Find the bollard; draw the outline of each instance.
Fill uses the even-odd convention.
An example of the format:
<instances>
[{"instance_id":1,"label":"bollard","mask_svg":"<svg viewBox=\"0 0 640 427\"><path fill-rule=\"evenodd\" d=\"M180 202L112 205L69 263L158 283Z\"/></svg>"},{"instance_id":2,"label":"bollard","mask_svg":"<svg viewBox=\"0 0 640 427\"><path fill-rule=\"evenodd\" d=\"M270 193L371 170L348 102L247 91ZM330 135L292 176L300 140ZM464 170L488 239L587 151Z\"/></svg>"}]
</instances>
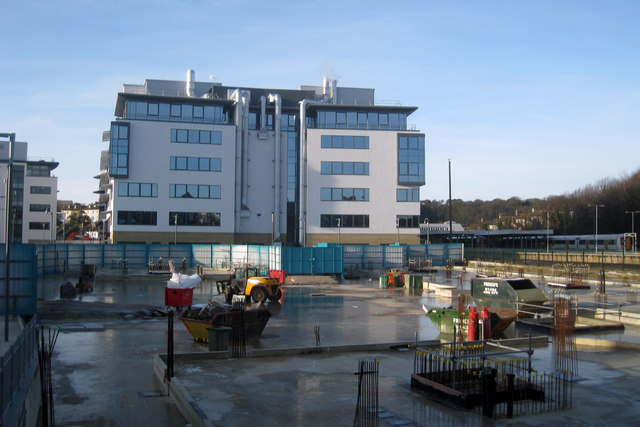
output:
<instances>
[{"instance_id":1,"label":"bollard","mask_svg":"<svg viewBox=\"0 0 640 427\"><path fill-rule=\"evenodd\" d=\"M513 416L514 390L514 378L515 376L512 372L507 375L507 417L511 419Z\"/></svg>"}]
</instances>

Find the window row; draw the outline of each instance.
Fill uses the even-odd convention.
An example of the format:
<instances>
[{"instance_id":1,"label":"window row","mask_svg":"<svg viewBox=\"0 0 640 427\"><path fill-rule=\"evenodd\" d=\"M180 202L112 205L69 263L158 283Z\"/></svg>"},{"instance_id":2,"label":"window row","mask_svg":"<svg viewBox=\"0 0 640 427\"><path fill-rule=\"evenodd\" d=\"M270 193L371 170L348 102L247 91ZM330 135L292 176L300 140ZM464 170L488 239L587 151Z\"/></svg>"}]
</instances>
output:
<instances>
[{"instance_id":1,"label":"window row","mask_svg":"<svg viewBox=\"0 0 640 427\"><path fill-rule=\"evenodd\" d=\"M221 199L221 185L208 185L186 184L170 184L170 198L189 198L212 199Z\"/></svg>"},{"instance_id":2,"label":"window row","mask_svg":"<svg viewBox=\"0 0 640 427\"><path fill-rule=\"evenodd\" d=\"M129 123L124 123L112 122L110 133L109 158L109 175L113 177L128 177L128 165L129 143Z\"/></svg>"},{"instance_id":3,"label":"window row","mask_svg":"<svg viewBox=\"0 0 640 427\"><path fill-rule=\"evenodd\" d=\"M182 143L205 144L213 144L218 145L222 144L222 132L218 131L214 131L193 129L171 129L171 143Z\"/></svg>"},{"instance_id":4,"label":"window row","mask_svg":"<svg viewBox=\"0 0 640 427\"><path fill-rule=\"evenodd\" d=\"M326 175L369 175L369 162L351 162L329 161L322 161L321 164L321 174Z\"/></svg>"},{"instance_id":5,"label":"window row","mask_svg":"<svg viewBox=\"0 0 640 427\"><path fill-rule=\"evenodd\" d=\"M220 226L221 213L217 212L169 212L167 225L188 226ZM120 225L142 225L157 226L157 212L153 211L118 211L117 216L117 223Z\"/></svg>"},{"instance_id":6,"label":"window row","mask_svg":"<svg viewBox=\"0 0 640 427\"><path fill-rule=\"evenodd\" d=\"M369 201L369 188L332 188L322 187L321 190L321 201Z\"/></svg>"},{"instance_id":7,"label":"window row","mask_svg":"<svg viewBox=\"0 0 640 427\"><path fill-rule=\"evenodd\" d=\"M201 105L166 103L162 103L128 100L125 115L126 119L148 120L155 121L170 121L192 123L228 124L228 115L224 110L222 106L212 105Z\"/></svg>"},{"instance_id":8,"label":"window row","mask_svg":"<svg viewBox=\"0 0 640 427\"><path fill-rule=\"evenodd\" d=\"M30 194L51 194L51 190L52 191L50 186L30 186Z\"/></svg>"},{"instance_id":9,"label":"window row","mask_svg":"<svg viewBox=\"0 0 640 427\"><path fill-rule=\"evenodd\" d=\"M48 204L30 204L29 207L29 211L32 212L51 212L51 206Z\"/></svg>"},{"instance_id":10,"label":"window row","mask_svg":"<svg viewBox=\"0 0 640 427\"><path fill-rule=\"evenodd\" d=\"M196 157L176 156L170 156L170 169L173 170L205 171L221 172L221 158Z\"/></svg>"},{"instance_id":11,"label":"window row","mask_svg":"<svg viewBox=\"0 0 640 427\"><path fill-rule=\"evenodd\" d=\"M381 130L406 130L407 126L407 117L406 113L372 112L340 111L317 111L317 128L337 128L358 129Z\"/></svg>"},{"instance_id":12,"label":"window row","mask_svg":"<svg viewBox=\"0 0 640 427\"><path fill-rule=\"evenodd\" d=\"M50 223L48 222L29 222L29 229L32 230L50 230Z\"/></svg>"},{"instance_id":13,"label":"window row","mask_svg":"<svg viewBox=\"0 0 640 427\"><path fill-rule=\"evenodd\" d=\"M418 215L396 215L396 224L397 228L419 228L419 224L420 224Z\"/></svg>"},{"instance_id":14,"label":"window row","mask_svg":"<svg viewBox=\"0 0 640 427\"><path fill-rule=\"evenodd\" d=\"M343 136L339 135L321 135L321 148L334 148L357 149L369 149L369 136L353 136L347 135Z\"/></svg>"},{"instance_id":15,"label":"window row","mask_svg":"<svg viewBox=\"0 0 640 427\"><path fill-rule=\"evenodd\" d=\"M420 201L419 198L419 188L414 188L412 189L397 189L396 198L397 202L416 202Z\"/></svg>"},{"instance_id":16,"label":"window row","mask_svg":"<svg viewBox=\"0 0 640 427\"><path fill-rule=\"evenodd\" d=\"M424 135L401 135L398 135L398 184L403 185L425 185L425 150Z\"/></svg>"},{"instance_id":17,"label":"window row","mask_svg":"<svg viewBox=\"0 0 640 427\"><path fill-rule=\"evenodd\" d=\"M157 197L157 184L153 183L144 183L122 182L118 182L118 196L123 197Z\"/></svg>"},{"instance_id":18,"label":"window row","mask_svg":"<svg viewBox=\"0 0 640 427\"><path fill-rule=\"evenodd\" d=\"M221 214L218 212L169 212L169 222L171 225L186 226L214 226L219 227L221 223Z\"/></svg>"},{"instance_id":19,"label":"window row","mask_svg":"<svg viewBox=\"0 0 640 427\"><path fill-rule=\"evenodd\" d=\"M320 226L323 228L369 228L369 215L355 215L325 214L321 214L320 222Z\"/></svg>"},{"instance_id":20,"label":"window row","mask_svg":"<svg viewBox=\"0 0 640 427\"><path fill-rule=\"evenodd\" d=\"M50 177L51 166L46 165L32 164L27 164L27 176L44 177Z\"/></svg>"}]
</instances>

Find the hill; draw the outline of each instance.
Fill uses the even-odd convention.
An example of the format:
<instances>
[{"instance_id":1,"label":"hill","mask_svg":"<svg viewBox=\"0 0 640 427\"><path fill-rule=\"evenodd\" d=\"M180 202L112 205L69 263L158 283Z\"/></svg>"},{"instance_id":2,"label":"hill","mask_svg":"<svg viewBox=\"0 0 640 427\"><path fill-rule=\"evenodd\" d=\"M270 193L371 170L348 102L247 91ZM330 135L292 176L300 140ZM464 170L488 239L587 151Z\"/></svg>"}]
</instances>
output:
<instances>
[{"instance_id":1,"label":"hill","mask_svg":"<svg viewBox=\"0 0 640 427\"><path fill-rule=\"evenodd\" d=\"M462 224L467 229L509 229L530 230L547 228L547 218L549 228L555 230L555 234L593 234L595 229L595 212L598 205L598 232L602 234L632 232L632 216L629 212L640 211L640 169L633 174L616 179L608 178L587 186L572 193L558 196L550 196L544 199L522 199L515 197L506 200L496 199L489 201L476 200L472 201L452 200L452 220ZM423 200L421 204L421 222L428 218L430 223L449 221L449 208L447 200ZM640 215L637 222L640 226Z\"/></svg>"}]
</instances>

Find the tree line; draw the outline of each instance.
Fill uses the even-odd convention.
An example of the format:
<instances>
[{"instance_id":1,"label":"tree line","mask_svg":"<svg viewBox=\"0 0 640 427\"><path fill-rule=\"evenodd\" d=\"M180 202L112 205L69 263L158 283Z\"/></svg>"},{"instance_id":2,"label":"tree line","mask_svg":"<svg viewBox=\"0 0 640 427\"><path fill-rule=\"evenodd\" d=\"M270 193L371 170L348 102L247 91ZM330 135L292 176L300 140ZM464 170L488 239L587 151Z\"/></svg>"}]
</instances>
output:
<instances>
[{"instance_id":1,"label":"tree line","mask_svg":"<svg viewBox=\"0 0 640 427\"><path fill-rule=\"evenodd\" d=\"M594 234L596 210L597 205L597 221L598 233L613 234L631 232L632 226L632 216L630 212L640 211L640 169L634 173L616 179L607 178L568 194L557 196L550 196L544 199L523 199L516 197L486 201L479 200L467 201L451 199L451 219L461 224L467 229L511 229L528 230L553 229L555 234ZM421 222L449 222L449 200L423 200L421 204ZM640 213L633 215L635 224L640 226Z\"/></svg>"}]
</instances>

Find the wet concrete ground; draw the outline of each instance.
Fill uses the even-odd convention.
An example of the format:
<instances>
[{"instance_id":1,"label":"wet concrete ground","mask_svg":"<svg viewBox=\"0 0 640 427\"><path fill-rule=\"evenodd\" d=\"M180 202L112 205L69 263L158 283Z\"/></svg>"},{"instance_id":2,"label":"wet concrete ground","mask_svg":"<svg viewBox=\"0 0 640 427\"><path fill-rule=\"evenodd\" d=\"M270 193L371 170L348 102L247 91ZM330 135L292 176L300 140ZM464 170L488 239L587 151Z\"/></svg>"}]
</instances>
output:
<instances>
[{"instance_id":1,"label":"wet concrete ground","mask_svg":"<svg viewBox=\"0 0 640 427\"><path fill-rule=\"evenodd\" d=\"M187 423L152 375L152 357L166 352L167 318L122 320L120 316L94 314L89 318L47 319L44 313L44 324L63 327L54 351L53 368L56 419L57 425L155 425L178 426ZM372 355L353 355L313 360L264 360L250 368L251 360L228 360L218 362L215 368L195 363L178 365L176 375L188 384L197 401L221 404L208 419L217 421L214 425L233 425L255 420L259 412L260 425L352 425L357 393L352 384L358 358ZM267 304L273 314L259 342L250 344L249 349L312 347L316 345L315 326L320 330L321 346L391 342L436 339L440 334L423 313L419 305L445 306L451 303L406 289L380 290L376 282L365 281L340 285L287 285L283 302ZM544 425L561 420L570 424L604 425L606 420L628 421L640 417L640 404L632 391L640 374L640 362L634 352L600 352L589 350L578 352L583 380L576 384L573 410L516 419L513 424ZM379 355L381 362L380 407L387 405L394 416L381 421L381 425L391 425L391 419L403 420L414 425L482 425L483 421L477 414L456 411L408 390L412 359L410 352L384 352ZM140 273L123 276L97 276L93 292L75 299L85 302L107 302L128 309L134 305L164 305L164 278ZM176 353L207 352L208 348L193 341L183 325L176 321L174 341ZM59 299L58 287L65 280L76 282L73 277L49 276L39 280L39 294L50 300ZM216 296L215 285L205 282L194 294L194 303L204 303ZM536 349L534 357L539 370L548 370L551 365L551 348ZM622 332L602 334L608 339L635 341L640 334L632 327ZM509 336L521 336L529 333L512 326L508 331ZM211 387L205 373L214 377L216 386ZM253 399L255 395L270 397L261 403ZM250 411L248 401L258 408Z\"/></svg>"}]
</instances>

